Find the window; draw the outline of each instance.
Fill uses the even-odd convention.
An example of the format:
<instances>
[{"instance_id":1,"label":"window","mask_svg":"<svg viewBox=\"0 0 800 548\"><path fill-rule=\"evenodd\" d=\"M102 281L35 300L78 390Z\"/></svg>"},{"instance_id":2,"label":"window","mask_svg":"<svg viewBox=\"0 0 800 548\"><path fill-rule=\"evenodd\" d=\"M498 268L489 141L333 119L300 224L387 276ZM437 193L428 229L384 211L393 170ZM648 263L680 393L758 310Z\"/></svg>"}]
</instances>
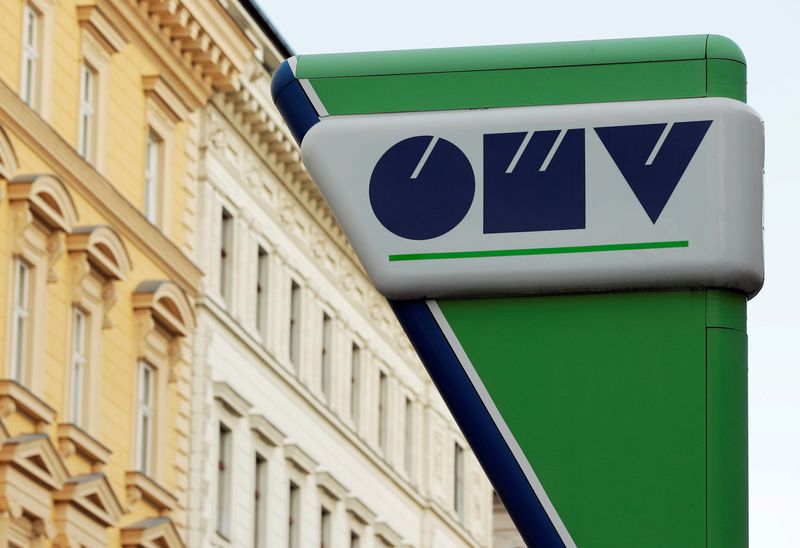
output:
<instances>
[{"instance_id":1,"label":"window","mask_svg":"<svg viewBox=\"0 0 800 548\"><path fill-rule=\"evenodd\" d=\"M293 279L291 283L290 306L290 323L289 344L290 361L296 368L299 364L300 342L301 299L301 288Z\"/></svg>"},{"instance_id":2,"label":"window","mask_svg":"<svg viewBox=\"0 0 800 548\"><path fill-rule=\"evenodd\" d=\"M231 286L231 269L233 234L233 216L224 208L222 208L221 219L220 260L220 292L223 298L226 302L230 300Z\"/></svg>"},{"instance_id":3,"label":"window","mask_svg":"<svg viewBox=\"0 0 800 548\"><path fill-rule=\"evenodd\" d=\"M300 487L295 483L290 480L289 493L289 506L288 535L288 548L299 548L300 544Z\"/></svg>"},{"instance_id":4,"label":"window","mask_svg":"<svg viewBox=\"0 0 800 548\"><path fill-rule=\"evenodd\" d=\"M232 435L231 430L220 422L218 434L218 461L217 484L217 532L226 538L229 538L230 528L230 517L231 475L232 471L231 462L231 439Z\"/></svg>"},{"instance_id":5,"label":"window","mask_svg":"<svg viewBox=\"0 0 800 548\"><path fill-rule=\"evenodd\" d=\"M331 395L331 367L332 353L331 349L332 339L332 319L328 314L323 312L322 325L322 339L321 362L320 380L322 393L326 400L330 403Z\"/></svg>"},{"instance_id":6,"label":"window","mask_svg":"<svg viewBox=\"0 0 800 548\"><path fill-rule=\"evenodd\" d=\"M463 520L464 502L464 451L460 444L456 442L454 445L454 482L453 501L454 509L459 518Z\"/></svg>"},{"instance_id":7,"label":"window","mask_svg":"<svg viewBox=\"0 0 800 548\"><path fill-rule=\"evenodd\" d=\"M351 359L350 399L350 415L353 422L356 426L358 424L360 407L360 388L361 366L361 348L355 343L352 344Z\"/></svg>"},{"instance_id":8,"label":"window","mask_svg":"<svg viewBox=\"0 0 800 548\"><path fill-rule=\"evenodd\" d=\"M40 87L41 43L41 14L35 11L31 5L26 2L24 6L23 17L23 40L22 63L20 95L23 101L32 108L38 108Z\"/></svg>"},{"instance_id":9,"label":"window","mask_svg":"<svg viewBox=\"0 0 800 548\"><path fill-rule=\"evenodd\" d=\"M320 525L320 548L331 548L331 512L327 508L323 507L321 508Z\"/></svg>"},{"instance_id":10,"label":"window","mask_svg":"<svg viewBox=\"0 0 800 548\"><path fill-rule=\"evenodd\" d=\"M86 161L91 162L95 161L96 118L95 114L96 108L96 88L97 82L96 71L84 62L81 66L80 87L79 121L78 142L78 152Z\"/></svg>"},{"instance_id":11,"label":"window","mask_svg":"<svg viewBox=\"0 0 800 548\"><path fill-rule=\"evenodd\" d=\"M257 252L257 269L256 292L256 327L262 338L262 340L266 340L267 313L268 295L268 280L269 256L266 250L262 247L258 245Z\"/></svg>"},{"instance_id":12,"label":"window","mask_svg":"<svg viewBox=\"0 0 800 548\"><path fill-rule=\"evenodd\" d=\"M350 539L350 548L360 548L360 537L356 532L352 531L351 530Z\"/></svg>"},{"instance_id":13,"label":"window","mask_svg":"<svg viewBox=\"0 0 800 548\"><path fill-rule=\"evenodd\" d=\"M379 378L379 405L378 414L379 426L378 439L380 448L386 455L388 447L388 406L388 376L381 370Z\"/></svg>"},{"instance_id":14,"label":"window","mask_svg":"<svg viewBox=\"0 0 800 548\"><path fill-rule=\"evenodd\" d=\"M71 367L70 404L69 420L80 427L85 427L83 414L85 393L85 374L87 363L86 341L87 337L87 315L79 308L75 308L73 320L73 333Z\"/></svg>"},{"instance_id":15,"label":"window","mask_svg":"<svg viewBox=\"0 0 800 548\"><path fill-rule=\"evenodd\" d=\"M410 477L412 468L413 442L413 405L410 398L406 397L404 408L405 412L404 423L404 453L403 464L406 472Z\"/></svg>"},{"instance_id":16,"label":"window","mask_svg":"<svg viewBox=\"0 0 800 548\"><path fill-rule=\"evenodd\" d=\"M22 384L26 384L27 374L27 356L30 334L29 324L31 305L30 292L31 269L29 265L18 258L15 262L15 279L12 344L12 378Z\"/></svg>"},{"instance_id":17,"label":"window","mask_svg":"<svg viewBox=\"0 0 800 548\"><path fill-rule=\"evenodd\" d=\"M137 438L136 469L145 474L151 474L153 446L154 411L155 379L156 374L153 366L145 361L140 361L139 368L137 414Z\"/></svg>"},{"instance_id":18,"label":"window","mask_svg":"<svg viewBox=\"0 0 800 548\"><path fill-rule=\"evenodd\" d=\"M158 224L159 220L160 194L162 185L163 145L163 141L157 133L151 129L148 133L146 149L144 204L143 212L148 221L154 224Z\"/></svg>"},{"instance_id":19,"label":"window","mask_svg":"<svg viewBox=\"0 0 800 548\"><path fill-rule=\"evenodd\" d=\"M255 548L264 548L266 545L267 497L267 460L260 454L256 452L255 459L254 511L254 544Z\"/></svg>"}]
</instances>

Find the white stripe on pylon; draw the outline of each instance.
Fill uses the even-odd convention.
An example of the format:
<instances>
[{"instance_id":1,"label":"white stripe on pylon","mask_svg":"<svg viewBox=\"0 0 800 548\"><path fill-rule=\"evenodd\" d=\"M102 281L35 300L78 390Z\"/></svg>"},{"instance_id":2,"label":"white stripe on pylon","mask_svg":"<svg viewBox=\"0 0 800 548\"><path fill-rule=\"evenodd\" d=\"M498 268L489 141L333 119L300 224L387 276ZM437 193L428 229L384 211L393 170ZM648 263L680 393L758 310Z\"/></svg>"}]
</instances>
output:
<instances>
[{"instance_id":1,"label":"white stripe on pylon","mask_svg":"<svg viewBox=\"0 0 800 548\"><path fill-rule=\"evenodd\" d=\"M566 548L577 548L577 547L516 440L498 410L474 367L436 301L427 299L427 304L444 335L469 378L472 384L523 472L530 485L554 526Z\"/></svg>"}]
</instances>

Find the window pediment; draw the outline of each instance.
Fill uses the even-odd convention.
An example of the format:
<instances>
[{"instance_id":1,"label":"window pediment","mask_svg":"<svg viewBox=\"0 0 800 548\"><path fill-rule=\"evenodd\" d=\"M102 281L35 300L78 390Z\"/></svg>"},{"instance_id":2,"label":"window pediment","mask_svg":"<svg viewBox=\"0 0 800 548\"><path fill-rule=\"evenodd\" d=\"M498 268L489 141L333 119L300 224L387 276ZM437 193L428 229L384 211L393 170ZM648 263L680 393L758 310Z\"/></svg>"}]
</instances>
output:
<instances>
[{"instance_id":1,"label":"window pediment","mask_svg":"<svg viewBox=\"0 0 800 548\"><path fill-rule=\"evenodd\" d=\"M67 247L69 252L85 253L88 263L106 278L114 280L121 280L126 278L131 268L130 260L125 245L113 229L104 225L84 226L76 227L68 237Z\"/></svg>"},{"instance_id":2,"label":"window pediment","mask_svg":"<svg viewBox=\"0 0 800 548\"><path fill-rule=\"evenodd\" d=\"M38 432L46 425L50 424L55 420L56 411L46 403L33 394L30 390L17 382L9 379L0 380L0 416L5 417L15 412L19 412L34 423Z\"/></svg>"},{"instance_id":3,"label":"window pediment","mask_svg":"<svg viewBox=\"0 0 800 548\"><path fill-rule=\"evenodd\" d=\"M219 401L227 408L238 417L243 417L253 405L249 402L227 383L223 381L214 381L213 386L214 398Z\"/></svg>"},{"instance_id":4,"label":"window pediment","mask_svg":"<svg viewBox=\"0 0 800 548\"><path fill-rule=\"evenodd\" d=\"M184 546L172 521L166 517L159 517L145 519L123 528L121 532L121 543L123 547L170 548L183 548Z\"/></svg>"},{"instance_id":5,"label":"window pediment","mask_svg":"<svg viewBox=\"0 0 800 548\"><path fill-rule=\"evenodd\" d=\"M321 471L316 473L316 482L318 487L328 493L332 497L337 500L341 500L345 497L347 490L345 486L341 483L328 471Z\"/></svg>"},{"instance_id":6,"label":"window pediment","mask_svg":"<svg viewBox=\"0 0 800 548\"><path fill-rule=\"evenodd\" d=\"M251 430L255 433L268 444L272 446L279 446L284 440L286 435L270 421L267 418L260 414L251 414L249 418Z\"/></svg>"},{"instance_id":7,"label":"window pediment","mask_svg":"<svg viewBox=\"0 0 800 548\"><path fill-rule=\"evenodd\" d=\"M369 509L361 499L355 496L348 496L345 500L345 507L347 512L351 514L363 524L366 525L372 522L376 516L375 512Z\"/></svg>"},{"instance_id":8,"label":"window pediment","mask_svg":"<svg viewBox=\"0 0 800 548\"><path fill-rule=\"evenodd\" d=\"M49 490L60 490L68 477L67 469L49 438L45 433L21 435L7 439L0 450L0 466L10 466L21 472Z\"/></svg>"},{"instance_id":9,"label":"window pediment","mask_svg":"<svg viewBox=\"0 0 800 548\"><path fill-rule=\"evenodd\" d=\"M191 308L187 299L178 286L172 282L164 280L148 280L140 283L135 290L133 296L133 308L138 311L146 311L150 313L155 323L164 329L172 336L186 337L193 327L194 320Z\"/></svg>"},{"instance_id":10,"label":"window pediment","mask_svg":"<svg viewBox=\"0 0 800 548\"><path fill-rule=\"evenodd\" d=\"M9 198L12 204L19 203L26 204L32 215L51 230L58 230L69 233L78 218L74 203L69 193L64 186L55 176L47 174L29 174L15 177L9 181L8 188Z\"/></svg>"},{"instance_id":11,"label":"window pediment","mask_svg":"<svg viewBox=\"0 0 800 548\"><path fill-rule=\"evenodd\" d=\"M139 471L128 471L126 474L126 482L128 503L130 507L140 500L144 500L154 507L160 513L164 513L172 511L177 506L177 499L170 492L148 476Z\"/></svg>"},{"instance_id":12,"label":"window pediment","mask_svg":"<svg viewBox=\"0 0 800 548\"><path fill-rule=\"evenodd\" d=\"M109 55L122 51L128 41L112 22L105 10L105 5L101 3L77 6L77 14L78 20L82 28L92 34L92 35L102 47L106 54Z\"/></svg>"},{"instance_id":13,"label":"window pediment","mask_svg":"<svg viewBox=\"0 0 800 548\"><path fill-rule=\"evenodd\" d=\"M373 527L375 535L379 537L390 546L397 546L401 543L402 539L401 535L398 533L385 522L379 521L374 524Z\"/></svg>"},{"instance_id":14,"label":"window pediment","mask_svg":"<svg viewBox=\"0 0 800 548\"><path fill-rule=\"evenodd\" d=\"M284 452L285 458L293 464L299 471L306 473L311 473L316 467L318 463L309 455L294 443L289 443L284 446Z\"/></svg>"},{"instance_id":15,"label":"window pediment","mask_svg":"<svg viewBox=\"0 0 800 548\"><path fill-rule=\"evenodd\" d=\"M101 473L94 473L70 478L64 483L63 488L53 496L56 505L68 504L78 509L104 527L110 527L115 525L124 512L122 505L113 490L105 474Z\"/></svg>"}]
</instances>

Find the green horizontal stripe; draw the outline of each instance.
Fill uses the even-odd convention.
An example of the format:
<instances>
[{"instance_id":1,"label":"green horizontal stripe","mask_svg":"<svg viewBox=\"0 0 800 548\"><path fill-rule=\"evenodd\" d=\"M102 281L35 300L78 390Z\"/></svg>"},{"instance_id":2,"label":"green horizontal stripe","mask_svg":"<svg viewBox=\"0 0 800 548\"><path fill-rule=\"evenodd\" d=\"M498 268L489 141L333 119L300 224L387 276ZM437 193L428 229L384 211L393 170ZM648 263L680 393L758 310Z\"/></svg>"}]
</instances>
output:
<instances>
[{"instance_id":1,"label":"green horizontal stripe","mask_svg":"<svg viewBox=\"0 0 800 548\"><path fill-rule=\"evenodd\" d=\"M662 242L650 242L615 244L543 248L472 251L398 254L388 255L389 262L452 259L459 259L489 257L497 257L538 255L583 253L651 249L684 248L689 246L689 241L666 241Z\"/></svg>"}]
</instances>

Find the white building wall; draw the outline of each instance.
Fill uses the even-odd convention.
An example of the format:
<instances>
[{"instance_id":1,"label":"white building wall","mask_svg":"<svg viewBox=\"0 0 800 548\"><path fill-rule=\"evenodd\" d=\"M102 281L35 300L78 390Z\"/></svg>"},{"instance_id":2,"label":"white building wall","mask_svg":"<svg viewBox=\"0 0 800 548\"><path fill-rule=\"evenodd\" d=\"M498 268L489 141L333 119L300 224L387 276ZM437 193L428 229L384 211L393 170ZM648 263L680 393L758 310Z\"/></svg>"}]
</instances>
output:
<instances>
[{"instance_id":1,"label":"white building wall","mask_svg":"<svg viewBox=\"0 0 800 548\"><path fill-rule=\"evenodd\" d=\"M278 168L273 158L247 140L247 126L222 98L202 113L199 175L196 259L206 274L197 316L198 328L193 375L190 546L253 546L255 463L256 449L268 459L267 524L268 546L289 546L289 481L301 486L300 548L320 547L320 515L322 503L331 509L332 548L350 548L350 530L359 531L361 548L388 546L439 547L492 546L491 489L454 422L383 299L372 288L345 241L318 218L331 214L306 191L299 192L290 175ZM232 431L231 496L226 505L232 522L226 539L217 533L218 432L220 420ZM221 207L233 215L232 283L227 302L220 293ZM269 253L266 332L263 337L256 327L254 294L257 275L257 244ZM320 387L322 311L332 318L331 399L325 399ZM290 363L290 319L292 279L302 287L299 363ZM463 521L453 510L453 446L457 440L465 450ZM355 342L361 348L360 413L355 423L350 416L351 346ZM388 375L388 420L386 452L379 447L379 371ZM413 401L413 456L409 472L404 467L405 396ZM251 94L267 112L275 113L268 96L269 77L256 65ZM265 418L272 427L268 440L253 430L254 416ZM317 483L328 474L342 485L332 494Z\"/></svg>"}]
</instances>

